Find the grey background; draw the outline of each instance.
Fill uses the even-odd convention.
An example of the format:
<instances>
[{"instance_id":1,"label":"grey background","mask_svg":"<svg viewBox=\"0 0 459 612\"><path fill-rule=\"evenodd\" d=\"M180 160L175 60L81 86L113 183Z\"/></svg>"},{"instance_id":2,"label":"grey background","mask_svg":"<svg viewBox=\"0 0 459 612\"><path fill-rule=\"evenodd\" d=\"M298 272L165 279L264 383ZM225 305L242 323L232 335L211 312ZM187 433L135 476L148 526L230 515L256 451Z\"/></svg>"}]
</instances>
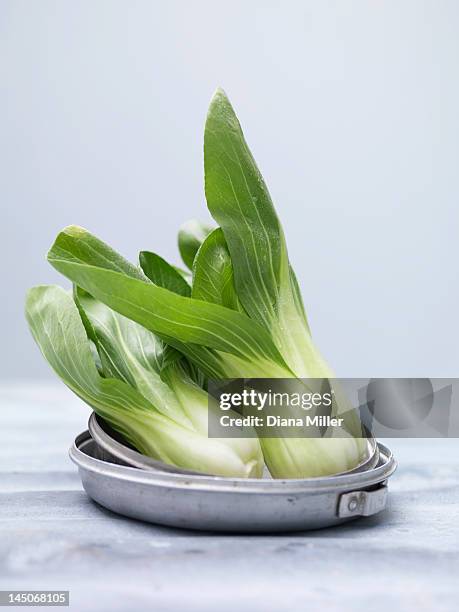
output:
<instances>
[{"instance_id":1,"label":"grey background","mask_svg":"<svg viewBox=\"0 0 459 612\"><path fill-rule=\"evenodd\" d=\"M290 255L298 273L315 339L339 376L457 376L458 247L459 51L459 3L452 1L254 1L46 1L0 0L0 182L2 279L0 376L42 378L53 376L30 339L23 317L23 300L27 286L62 281L43 259L56 233L70 222L88 227L133 260L139 249L151 249L178 263L175 240L178 224L191 217L207 218L203 194L202 135L207 104L216 85L224 86L237 110L250 145L271 190L286 231Z\"/></svg>"}]
</instances>

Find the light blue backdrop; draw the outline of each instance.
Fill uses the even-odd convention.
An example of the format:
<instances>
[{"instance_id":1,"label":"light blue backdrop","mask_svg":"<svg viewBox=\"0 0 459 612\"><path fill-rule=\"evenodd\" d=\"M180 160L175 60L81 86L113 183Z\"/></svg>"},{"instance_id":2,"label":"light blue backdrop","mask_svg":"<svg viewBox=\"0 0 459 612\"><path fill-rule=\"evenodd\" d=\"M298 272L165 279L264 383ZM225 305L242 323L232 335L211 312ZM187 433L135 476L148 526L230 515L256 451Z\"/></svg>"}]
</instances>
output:
<instances>
[{"instance_id":1,"label":"light blue backdrop","mask_svg":"<svg viewBox=\"0 0 459 612\"><path fill-rule=\"evenodd\" d=\"M152 249L178 263L175 241L177 225L192 216L206 217L203 193L202 134L207 104L216 85L223 85L233 102L280 213L317 342L340 376L458 376L458 319L459 89L459 4L454 1L253 1L46 1L0 1L0 183L2 274L0 375L7 378L52 376L29 337L23 318L23 297L28 285L61 281L43 259L56 232L70 222L88 227L132 259L140 248Z\"/></svg>"}]
</instances>

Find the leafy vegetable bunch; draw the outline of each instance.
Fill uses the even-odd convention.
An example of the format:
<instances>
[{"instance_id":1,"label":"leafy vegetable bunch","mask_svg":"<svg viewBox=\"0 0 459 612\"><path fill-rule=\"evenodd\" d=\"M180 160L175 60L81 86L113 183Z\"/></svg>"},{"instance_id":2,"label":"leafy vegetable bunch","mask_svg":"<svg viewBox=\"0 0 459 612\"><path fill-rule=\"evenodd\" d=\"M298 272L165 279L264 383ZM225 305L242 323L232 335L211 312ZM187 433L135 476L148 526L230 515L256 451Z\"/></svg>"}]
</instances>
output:
<instances>
[{"instance_id":1,"label":"leafy vegetable bunch","mask_svg":"<svg viewBox=\"0 0 459 612\"><path fill-rule=\"evenodd\" d=\"M347 413L347 432L336 437L312 438L271 438L217 439L208 437L208 424L220 415L206 392L207 378L329 378L333 376L313 342L295 274L289 262L283 231L265 184L248 147L231 104L221 89L212 98L206 122L204 139L205 191L208 209L219 226L215 229L192 220L179 230L179 249L188 273L174 267L153 252L141 251L138 266L130 263L103 242L81 227L71 226L60 232L48 254L48 262L74 284L72 293L57 286L32 287L26 299L26 315L32 333L47 361L66 385L142 453L175 466L222 476L261 477L265 462L273 478L299 478L332 474L351 469L361 460L365 447L358 420ZM343 411L336 398L335 412Z\"/></svg>"}]
</instances>

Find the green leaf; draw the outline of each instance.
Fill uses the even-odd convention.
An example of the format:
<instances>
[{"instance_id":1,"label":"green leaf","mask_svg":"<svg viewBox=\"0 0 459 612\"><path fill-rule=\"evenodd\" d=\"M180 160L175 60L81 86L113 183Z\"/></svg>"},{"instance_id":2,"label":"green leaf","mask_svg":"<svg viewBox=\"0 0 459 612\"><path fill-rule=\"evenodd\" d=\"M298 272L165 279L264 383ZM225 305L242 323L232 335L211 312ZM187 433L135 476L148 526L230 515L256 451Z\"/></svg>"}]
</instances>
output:
<instances>
[{"instance_id":1,"label":"green leaf","mask_svg":"<svg viewBox=\"0 0 459 612\"><path fill-rule=\"evenodd\" d=\"M93 296L114 310L154 332L159 334L179 350L187 343L186 354L211 376L218 374L222 377L250 376L254 377L289 376L290 372L268 334L263 328L243 314L218 305L180 296L154 284L109 268L112 249L83 230L79 230L75 238L75 252L72 248L72 235L65 229L57 238L48 255L51 264L73 282L82 287ZM86 235L92 250L85 249L82 244ZM60 247L63 240L65 244L65 250ZM103 267L98 266L100 261L104 263ZM215 349L211 354L207 349Z\"/></svg>"},{"instance_id":2,"label":"green leaf","mask_svg":"<svg viewBox=\"0 0 459 612\"><path fill-rule=\"evenodd\" d=\"M84 313L90 323L92 331L96 337L95 343L99 353L105 376L123 380L136 389L165 415L186 426L190 424L169 387L161 380L161 372L171 364L180 359L180 354L142 326L117 313L87 294L79 297L80 306L79 311Z\"/></svg>"},{"instance_id":3,"label":"green leaf","mask_svg":"<svg viewBox=\"0 0 459 612\"><path fill-rule=\"evenodd\" d=\"M164 417L156 413L151 405L143 396L120 380L102 378L97 371L89 346L89 342L76 305L69 294L58 286L39 286L31 289L28 293L26 301L26 316L33 336L47 361L66 385L85 401L99 414L108 421L132 443L143 452L148 451L147 446L137 440L135 415L141 414L156 423L167 423ZM131 427L130 414L133 418Z\"/></svg>"},{"instance_id":4,"label":"green leaf","mask_svg":"<svg viewBox=\"0 0 459 612\"><path fill-rule=\"evenodd\" d=\"M293 371L300 377L326 376L332 374L312 344L297 283L289 263L284 234L265 183L245 141L239 122L228 99L222 90L218 90L212 100L206 121L204 145L206 198L209 210L222 229L229 249L234 271L235 284L238 297L248 315L270 332L277 347Z\"/></svg>"},{"instance_id":5,"label":"green leaf","mask_svg":"<svg viewBox=\"0 0 459 612\"><path fill-rule=\"evenodd\" d=\"M196 254L201 244L206 237L213 229L213 227L194 219L193 219L181 225L178 235L178 245L180 254L185 265L191 270L193 266L193 262Z\"/></svg>"},{"instance_id":6,"label":"green leaf","mask_svg":"<svg viewBox=\"0 0 459 612\"><path fill-rule=\"evenodd\" d=\"M139 254L140 265L147 277L155 284L185 297L189 297L191 293L191 282L192 278L190 273L170 264L158 255L154 253L144 251ZM203 388L206 384L206 378L200 370L191 363L189 363L188 368L194 381L195 381ZM175 346L185 355L188 351L187 347L175 340ZM199 353L204 351L198 347Z\"/></svg>"},{"instance_id":7,"label":"green leaf","mask_svg":"<svg viewBox=\"0 0 459 612\"><path fill-rule=\"evenodd\" d=\"M168 290L188 298L191 294L191 288L182 275L172 266L160 256L152 252L146 251L142 251L139 255L139 263L145 275L155 284Z\"/></svg>"},{"instance_id":8,"label":"green leaf","mask_svg":"<svg viewBox=\"0 0 459 612\"><path fill-rule=\"evenodd\" d=\"M65 384L90 406L128 441L141 452L154 458L182 468L225 476L261 476L262 463L259 444L256 440L220 440L207 438L203 428L206 424L207 402L205 394L193 386L187 399L194 407L192 427L185 427L162 414L140 393L121 380L100 377L94 363L85 329L81 320L78 309L71 296L60 287L52 286L42 286L31 289L28 293L26 303L26 315L31 331L45 358ZM193 412L192 407L188 406L188 411ZM186 388L182 391L186 396Z\"/></svg>"},{"instance_id":9,"label":"green leaf","mask_svg":"<svg viewBox=\"0 0 459 612\"><path fill-rule=\"evenodd\" d=\"M175 266L172 266L176 272L178 272L187 283L187 284L191 285L192 279L192 275L190 271L191 270L184 270L178 266L173 265Z\"/></svg>"},{"instance_id":10,"label":"green leaf","mask_svg":"<svg viewBox=\"0 0 459 612\"><path fill-rule=\"evenodd\" d=\"M213 303L222 305L235 310L242 310L235 290L232 263L222 230L217 228L207 236L196 254L193 266L193 282L192 297L198 299Z\"/></svg>"},{"instance_id":11,"label":"green leaf","mask_svg":"<svg viewBox=\"0 0 459 612\"><path fill-rule=\"evenodd\" d=\"M91 297L85 290L73 283L72 286L73 299L77 307L88 337L96 346L98 341L96 332L83 307L82 308L81 300L87 297L89 298ZM99 357L100 360L100 354Z\"/></svg>"},{"instance_id":12,"label":"green leaf","mask_svg":"<svg viewBox=\"0 0 459 612\"><path fill-rule=\"evenodd\" d=\"M297 311L302 317L304 321L306 329L307 329L309 333L309 326L307 321L307 317L300 288L298 282L296 275L292 267L290 265L290 277L293 297L295 305Z\"/></svg>"},{"instance_id":13,"label":"green leaf","mask_svg":"<svg viewBox=\"0 0 459 612\"><path fill-rule=\"evenodd\" d=\"M55 241L53 248L53 256L62 260L78 262L90 260L94 266L107 269L113 270L141 280L147 280L141 269L133 265L105 243L104 243L83 228L75 225L71 225L66 227L59 235L59 241Z\"/></svg>"}]
</instances>

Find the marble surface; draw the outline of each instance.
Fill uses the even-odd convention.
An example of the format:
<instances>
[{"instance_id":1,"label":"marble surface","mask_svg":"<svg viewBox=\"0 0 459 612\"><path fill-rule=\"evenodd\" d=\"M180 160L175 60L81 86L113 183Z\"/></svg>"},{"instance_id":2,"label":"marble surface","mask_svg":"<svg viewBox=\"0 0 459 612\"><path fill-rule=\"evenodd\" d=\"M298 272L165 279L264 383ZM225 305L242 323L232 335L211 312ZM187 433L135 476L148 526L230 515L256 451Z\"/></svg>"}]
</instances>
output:
<instances>
[{"instance_id":1,"label":"marble surface","mask_svg":"<svg viewBox=\"0 0 459 612\"><path fill-rule=\"evenodd\" d=\"M70 609L80 612L138 610L203 612L219 610L255 611L350 610L354 612L385 610L458 610L459 594L459 440L387 440L399 462L399 469L391 479L389 506L382 514L333 529L284 535L258 536L219 535L171 529L122 518L92 503L85 495L76 470L66 453L75 435L85 429L89 410L63 386L25 383L0 386L0 590L70 590Z\"/></svg>"}]
</instances>

